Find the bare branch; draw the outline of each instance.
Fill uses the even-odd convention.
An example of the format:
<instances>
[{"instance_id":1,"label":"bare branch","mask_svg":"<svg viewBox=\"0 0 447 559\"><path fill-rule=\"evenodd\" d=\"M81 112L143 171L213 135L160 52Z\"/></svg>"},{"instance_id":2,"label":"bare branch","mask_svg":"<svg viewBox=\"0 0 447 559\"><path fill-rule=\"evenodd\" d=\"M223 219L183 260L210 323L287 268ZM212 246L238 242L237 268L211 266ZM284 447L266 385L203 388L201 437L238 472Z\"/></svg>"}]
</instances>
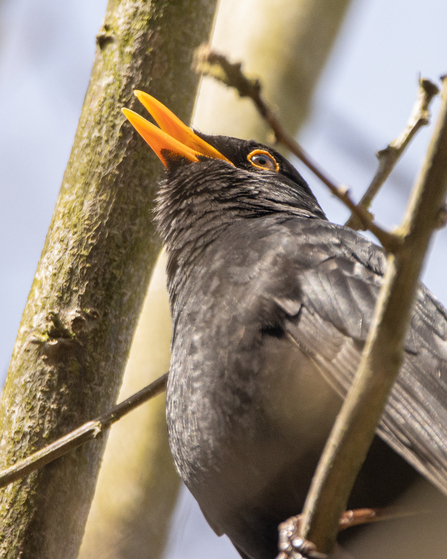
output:
<instances>
[{"instance_id":1,"label":"bare branch","mask_svg":"<svg viewBox=\"0 0 447 559\"><path fill-rule=\"evenodd\" d=\"M241 97L249 97L254 103L260 115L270 126L275 135L276 141L281 144L300 159L329 189L331 193L341 200L359 220L364 228L371 231L388 251L396 250L399 239L379 226L373 221L370 213L362 206L357 204L352 200L346 187L338 183L323 170L283 128L278 118L262 97L260 80L250 79L243 74L240 63L230 63L224 55L212 51L208 45L203 45L196 51L195 62L195 67L197 71L215 78L228 86L236 89Z\"/></svg>"},{"instance_id":2,"label":"bare branch","mask_svg":"<svg viewBox=\"0 0 447 559\"><path fill-rule=\"evenodd\" d=\"M349 494L358 472L365 458L387 398L401 367L406 334L419 275L432 233L439 223L439 215L443 214L447 187L447 81L443 79L443 102L437 125L421 175L414 189L403 224L397 234L401 239L399 250L388 258L388 266L359 369L327 443L315 475L305 504L302 537L315 543L319 551L330 552L335 542L340 517L345 509Z\"/></svg>"},{"instance_id":3,"label":"bare branch","mask_svg":"<svg viewBox=\"0 0 447 559\"><path fill-rule=\"evenodd\" d=\"M114 407L108 412L74 430L14 465L0 472L0 488L24 477L34 471L41 468L72 450L91 440L101 437L110 426L127 414L165 390L168 377L167 373L135 394Z\"/></svg>"},{"instance_id":4,"label":"bare branch","mask_svg":"<svg viewBox=\"0 0 447 559\"><path fill-rule=\"evenodd\" d=\"M439 89L434 83L427 79L420 79L419 83L418 96L406 127L399 137L394 140L384 149L379 151L377 155L379 162L378 168L369 186L358 204L362 206L368 210L373 200L387 179L403 153L415 135L421 127L427 125L430 117L429 106L435 96L439 93ZM357 230L363 229L362 223L355 215L351 215L345 225Z\"/></svg>"}]
</instances>

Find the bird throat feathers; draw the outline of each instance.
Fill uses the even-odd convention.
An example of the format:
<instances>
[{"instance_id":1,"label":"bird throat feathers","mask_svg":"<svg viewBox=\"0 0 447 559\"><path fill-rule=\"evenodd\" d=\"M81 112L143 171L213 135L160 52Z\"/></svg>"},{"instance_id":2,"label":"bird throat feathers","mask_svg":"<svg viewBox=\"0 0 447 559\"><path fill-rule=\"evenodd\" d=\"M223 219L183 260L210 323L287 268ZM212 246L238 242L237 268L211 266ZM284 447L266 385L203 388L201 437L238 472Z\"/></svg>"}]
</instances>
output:
<instances>
[{"instance_id":1,"label":"bird throat feathers","mask_svg":"<svg viewBox=\"0 0 447 559\"><path fill-rule=\"evenodd\" d=\"M284 174L250 170L231 165L223 160L202 157L201 161L193 163L177 158L170 160L165 180L161 183L156 205L157 227L168 249L180 249L184 244L205 239L209 240L219 234L236 220L252 219L275 214L282 220L289 216L326 219L325 215L306 183L295 170L297 179Z\"/></svg>"}]
</instances>

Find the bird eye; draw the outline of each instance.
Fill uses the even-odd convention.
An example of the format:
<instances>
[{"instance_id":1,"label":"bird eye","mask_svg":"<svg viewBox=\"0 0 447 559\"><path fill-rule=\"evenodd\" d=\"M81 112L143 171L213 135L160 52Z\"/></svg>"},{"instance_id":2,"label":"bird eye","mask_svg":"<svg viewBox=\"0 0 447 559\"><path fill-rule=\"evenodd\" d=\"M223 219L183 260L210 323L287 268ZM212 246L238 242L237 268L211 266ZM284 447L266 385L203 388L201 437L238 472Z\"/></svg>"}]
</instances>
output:
<instances>
[{"instance_id":1,"label":"bird eye","mask_svg":"<svg viewBox=\"0 0 447 559\"><path fill-rule=\"evenodd\" d=\"M254 166L261 169L265 170L274 171L279 171L279 166L277 162L274 158L268 151L262 150L253 150L247 157L248 161Z\"/></svg>"}]
</instances>

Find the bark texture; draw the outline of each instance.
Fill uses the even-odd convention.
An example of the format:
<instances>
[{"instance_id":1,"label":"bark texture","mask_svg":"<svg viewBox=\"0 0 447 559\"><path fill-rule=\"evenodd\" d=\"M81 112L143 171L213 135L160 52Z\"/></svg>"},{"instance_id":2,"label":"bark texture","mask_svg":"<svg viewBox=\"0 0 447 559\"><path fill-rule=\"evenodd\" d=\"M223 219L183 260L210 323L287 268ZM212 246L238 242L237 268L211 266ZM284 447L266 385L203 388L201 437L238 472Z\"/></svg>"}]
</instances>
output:
<instances>
[{"instance_id":1,"label":"bark texture","mask_svg":"<svg viewBox=\"0 0 447 559\"><path fill-rule=\"evenodd\" d=\"M107 445L95 495L78 559L157 559L163 555L172 510L175 505L180 479L175 470L168 444L165 414L165 396L160 396L129 414L113 426ZM169 370L171 325L165 275L166 257L164 251L157 264L133 341L119 400L125 399Z\"/></svg>"},{"instance_id":2,"label":"bark texture","mask_svg":"<svg viewBox=\"0 0 447 559\"><path fill-rule=\"evenodd\" d=\"M208 36L216 2L209 0L189 1L110 0L104 23L97 37L98 46L91 78L71 155L44 248L20 326L0 409L1 442L0 468L8 466L109 408L116 399L131 341L153 265L159 250L159 240L154 238L151 212L158 179L161 173L160 165L121 114L121 106L137 106L131 90L138 88L149 90L187 121L192 108L197 79L190 71L193 49ZM95 441L58 460L54 463L9 486L2 492L0 504L0 556L7 558L72 558L77 554L94 489L104 442Z\"/></svg>"}]
</instances>

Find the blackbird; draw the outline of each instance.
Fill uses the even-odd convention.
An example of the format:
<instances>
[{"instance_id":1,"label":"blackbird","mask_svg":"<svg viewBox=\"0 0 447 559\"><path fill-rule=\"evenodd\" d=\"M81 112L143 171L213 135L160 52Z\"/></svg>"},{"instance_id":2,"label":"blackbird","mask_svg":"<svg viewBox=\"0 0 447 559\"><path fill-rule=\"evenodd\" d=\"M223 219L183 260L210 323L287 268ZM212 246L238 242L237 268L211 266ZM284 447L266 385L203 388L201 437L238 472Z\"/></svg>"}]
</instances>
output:
<instances>
[{"instance_id":1,"label":"blackbird","mask_svg":"<svg viewBox=\"0 0 447 559\"><path fill-rule=\"evenodd\" d=\"M350 228L330 223L304 179L286 159L267 145L224 136L210 136L191 130L158 101L143 92L135 93L161 128L125 108L124 113L168 169L158 196L156 221L168 253L167 275L173 328L171 364L167 392L167 418L170 444L176 467L216 534L227 534L243 558L272 559L277 555L277 525L301 510L314 470L333 422L356 371L386 267L384 251ZM384 411L376 437L351 495L349 507L384 506L402 492L417 471L447 495L447 312L422 284L418 291L407 339L403 366Z\"/></svg>"}]
</instances>

